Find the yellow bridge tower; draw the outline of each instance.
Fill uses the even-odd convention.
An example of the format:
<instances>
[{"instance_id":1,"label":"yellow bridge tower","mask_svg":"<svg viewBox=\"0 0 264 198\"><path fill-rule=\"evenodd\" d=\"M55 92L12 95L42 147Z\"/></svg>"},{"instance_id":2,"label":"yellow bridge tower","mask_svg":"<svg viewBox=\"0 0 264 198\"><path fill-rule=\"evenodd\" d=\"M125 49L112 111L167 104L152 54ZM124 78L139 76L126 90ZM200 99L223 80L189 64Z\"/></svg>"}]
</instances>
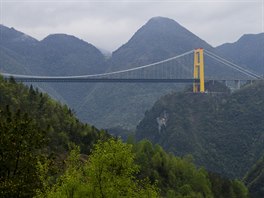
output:
<instances>
[{"instance_id":1,"label":"yellow bridge tower","mask_svg":"<svg viewBox=\"0 0 264 198\"><path fill-rule=\"evenodd\" d=\"M193 72L194 79L200 79L200 81L199 83L195 82L193 85L193 92L195 93L199 93L197 92L203 93L205 92L204 77L204 58L203 49L201 48L194 50L194 74Z\"/></svg>"}]
</instances>

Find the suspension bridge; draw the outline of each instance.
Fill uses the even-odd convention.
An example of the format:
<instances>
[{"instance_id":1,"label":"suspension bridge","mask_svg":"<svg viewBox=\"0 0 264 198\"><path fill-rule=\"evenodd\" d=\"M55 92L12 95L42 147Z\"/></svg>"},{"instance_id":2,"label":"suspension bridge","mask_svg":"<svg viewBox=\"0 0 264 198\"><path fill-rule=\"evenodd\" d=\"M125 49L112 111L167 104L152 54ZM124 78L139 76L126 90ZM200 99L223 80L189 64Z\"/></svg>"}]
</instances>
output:
<instances>
[{"instance_id":1,"label":"suspension bridge","mask_svg":"<svg viewBox=\"0 0 264 198\"><path fill-rule=\"evenodd\" d=\"M192 50L168 59L145 65L134 67L127 69L96 74L69 76L46 76L24 75L5 73L0 74L5 78L13 77L18 82L57 82L62 83L66 82L73 83L75 82L80 83L96 83L100 82L105 83L188 83L193 84L193 92L205 92L205 81L238 81L236 82L245 81L260 80L264 78L258 74L231 62L222 57L219 56L212 52L200 48L198 49ZM218 62L221 65L212 69L209 66L205 67L204 55L214 61ZM209 72L205 73L207 69ZM225 67L224 69L219 67Z\"/></svg>"}]
</instances>

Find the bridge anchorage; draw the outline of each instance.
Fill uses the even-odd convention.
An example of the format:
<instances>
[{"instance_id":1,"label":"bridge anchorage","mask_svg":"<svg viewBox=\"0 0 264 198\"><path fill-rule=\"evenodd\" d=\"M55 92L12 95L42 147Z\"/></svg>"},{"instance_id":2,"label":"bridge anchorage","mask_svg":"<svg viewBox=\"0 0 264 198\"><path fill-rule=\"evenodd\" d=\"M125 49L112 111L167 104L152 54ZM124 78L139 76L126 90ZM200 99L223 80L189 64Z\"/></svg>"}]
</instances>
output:
<instances>
[{"instance_id":1,"label":"bridge anchorage","mask_svg":"<svg viewBox=\"0 0 264 198\"><path fill-rule=\"evenodd\" d=\"M1 73L5 79L12 77L18 82L31 82L62 83L185 83L183 84L189 83L193 85L193 93L205 93L205 81L220 81L226 83L230 81L233 82L239 86L241 81L247 82L250 81L263 80L263 77L245 68L231 62L205 49L200 48L198 49L192 50L165 60L141 66L132 67L129 69L108 72L96 74L81 75L75 76L46 76L24 75L5 73ZM204 64L204 55L213 61L217 61L217 65L213 69ZM211 69L211 73L207 71ZM236 76L232 76L233 73Z\"/></svg>"}]
</instances>

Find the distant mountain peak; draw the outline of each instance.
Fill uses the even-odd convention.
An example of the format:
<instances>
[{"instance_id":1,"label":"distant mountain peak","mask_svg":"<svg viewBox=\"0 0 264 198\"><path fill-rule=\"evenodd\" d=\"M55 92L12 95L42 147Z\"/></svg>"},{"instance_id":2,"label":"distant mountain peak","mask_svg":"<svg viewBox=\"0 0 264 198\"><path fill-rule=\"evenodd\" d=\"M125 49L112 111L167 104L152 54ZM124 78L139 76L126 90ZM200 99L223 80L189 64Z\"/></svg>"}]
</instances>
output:
<instances>
[{"instance_id":1,"label":"distant mountain peak","mask_svg":"<svg viewBox=\"0 0 264 198\"><path fill-rule=\"evenodd\" d=\"M167 17L157 16L156 17L152 17L151 20L150 18L148 22L173 22L171 21L178 23L176 21Z\"/></svg>"},{"instance_id":2,"label":"distant mountain peak","mask_svg":"<svg viewBox=\"0 0 264 198\"><path fill-rule=\"evenodd\" d=\"M211 46L195 35L184 27L174 20L166 17L157 16L152 18L135 33L129 42L134 41L139 41L143 39L147 40L150 44L154 42L160 42L160 46L158 46L159 48L166 43L167 43L167 47L171 45L178 45L179 48L193 49L193 47L184 47L185 43L189 43L189 46L211 48ZM179 51L184 51L183 49Z\"/></svg>"},{"instance_id":3,"label":"distant mountain peak","mask_svg":"<svg viewBox=\"0 0 264 198\"><path fill-rule=\"evenodd\" d=\"M91 44L87 42L72 35L65 34L61 33L57 33L55 34L51 34L44 38L41 42L46 45L57 47L60 46L65 49L66 48L74 50L75 48L79 49L80 46L85 47L89 46L89 47L94 49L96 51L100 51L97 49Z\"/></svg>"},{"instance_id":4,"label":"distant mountain peak","mask_svg":"<svg viewBox=\"0 0 264 198\"><path fill-rule=\"evenodd\" d=\"M172 28L182 29L183 30L184 28L184 31L189 31L187 30L177 22L174 20L166 17L156 16L158 17L154 17L148 20L147 23L141 28L145 27L149 27L148 28L152 27L155 28L159 28L161 32L162 31L166 31L171 29Z\"/></svg>"},{"instance_id":5,"label":"distant mountain peak","mask_svg":"<svg viewBox=\"0 0 264 198\"><path fill-rule=\"evenodd\" d=\"M33 42L37 42L39 41L34 38L24 33L19 31L12 27L10 28L1 24L0 23L0 28L2 36L3 38L4 36L5 40L4 42L29 42L27 41Z\"/></svg>"},{"instance_id":6,"label":"distant mountain peak","mask_svg":"<svg viewBox=\"0 0 264 198\"><path fill-rule=\"evenodd\" d=\"M114 52L113 53L113 61L116 61L115 65L121 64L123 68L125 64L126 65L135 65L146 64L152 62L159 61L163 59L171 57L188 51L197 48L204 48L212 51L212 47L207 43L172 19L158 16L152 18L139 29L132 37L129 41Z\"/></svg>"},{"instance_id":7,"label":"distant mountain peak","mask_svg":"<svg viewBox=\"0 0 264 198\"><path fill-rule=\"evenodd\" d=\"M51 34L44 38L42 41L53 40L57 40L57 41L59 40L64 41L71 40L75 40L82 41L82 40L72 35L70 35L62 33L54 33L56 34Z\"/></svg>"},{"instance_id":8,"label":"distant mountain peak","mask_svg":"<svg viewBox=\"0 0 264 198\"><path fill-rule=\"evenodd\" d=\"M253 40L251 39L255 40L260 38L264 38L264 31L263 33L255 34L245 34L241 36L237 42L245 40Z\"/></svg>"}]
</instances>

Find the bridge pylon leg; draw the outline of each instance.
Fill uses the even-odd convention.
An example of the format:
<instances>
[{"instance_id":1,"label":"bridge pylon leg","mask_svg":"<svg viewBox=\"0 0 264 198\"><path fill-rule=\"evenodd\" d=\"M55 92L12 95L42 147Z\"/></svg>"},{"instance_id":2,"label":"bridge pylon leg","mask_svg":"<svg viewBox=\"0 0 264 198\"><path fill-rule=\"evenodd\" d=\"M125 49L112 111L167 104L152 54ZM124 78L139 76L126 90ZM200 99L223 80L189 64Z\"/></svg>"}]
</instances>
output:
<instances>
[{"instance_id":1,"label":"bridge pylon leg","mask_svg":"<svg viewBox=\"0 0 264 198\"><path fill-rule=\"evenodd\" d=\"M199 93L197 92L203 93L205 92L204 77L204 58L203 49L201 48L194 50L194 71L193 75L194 79L200 79L198 84L196 81L193 85L193 92L195 93Z\"/></svg>"}]
</instances>

